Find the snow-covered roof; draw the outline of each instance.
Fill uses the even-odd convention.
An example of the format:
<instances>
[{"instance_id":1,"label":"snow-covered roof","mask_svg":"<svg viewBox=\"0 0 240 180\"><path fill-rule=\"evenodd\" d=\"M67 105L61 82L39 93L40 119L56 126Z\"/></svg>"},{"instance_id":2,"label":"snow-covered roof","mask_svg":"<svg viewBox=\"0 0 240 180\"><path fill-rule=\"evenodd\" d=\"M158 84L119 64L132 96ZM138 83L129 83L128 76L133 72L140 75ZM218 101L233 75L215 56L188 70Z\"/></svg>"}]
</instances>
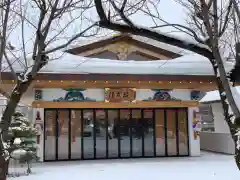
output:
<instances>
[{"instance_id":1,"label":"snow-covered roof","mask_svg":"<svg viewBox=\"0 0 240 180\"><path fill-rule=\"evenodd\" d=\"M216 101L220 101L220 98L219 91L217 90L213 91L210 91L206 93L206 94L199 102L203 103Z\"/></svg>"},{"instance_id":2,"label":"snow-covered roof","mask_svg":"<svg viewBox=\"0 0 240 180\"><path fill-rule=\"evenodd\" d=\"M175 75L213 75L212 66L208 59L196 54L181 56L181 57L170 60L143 61L137 61L131 60L125 61L102 59L82 57L74 55L69 54L65 54L58 59L56 59L51 61L44 67L40 71L40 73L65 73L74 74L93 73L116 74L152 74ZM230 71L233 67L233 63L226 63L225 65L226 71Z\"/></svg>"},{"instance_id":3,"label":"snow-covered roof","mask_svg":"<svg viewBox=\"0 0 240 180\"><path fill-rule=\"evenodd\" d=\"M214 90L216 91L211 91L207 92L205 96L198 102L202 103L209 103L217 101L220 101L220 95L218 90ZM240 108L240 86L238 86L233 88L232 89L232 93L235 100L237 104Z\"/></svg>"},{"instance_id":4,"label":"snow-covered roof","mask_svg":"<svg viewBox=\"0 0 240 180\"><path fill-rule=\"evenodd\" d=\"M180 55L184 55L193 54L193 52L187 50L182 48L165 43L151 39L146 37L135 35L127 34L126 36L130 37L134 40L139 41L148 45L150 45L166 50ZM97 37L92 37L85 39L80 39L80 40L75 42L75 43L68 46L67 49L72 49L77 48L83 46L89 45L93 43L110 39L120 36L124 36L126 34L110 34L112 35L108 35ZM174 36L174 38L178 39L187 43L194 43L197 45L196 41L190 41L189 39L187 40L179 37ZM172 37L171 36L173 35L166 34L166 36ZM204 45L199 45L199 47L202 47ZM162 35L162 32L161 33Z\"/></svg>"},{"instance_id":5,"label":"snow-covered roof","mask_svg":"<svg viewBox=\"0 0 240 180\"><path fill-rule=\"evenodd\" d=\"M78 74L102 73L105 74L148 74L171 75L203 75L201 76L209 75L213 75L212 66L208 59L202 56L196 54L186 55L174 59L168 60L164 60L148 61L150 60L142 61L130 60L126 61L114 60L83 57L66 53L61 52L63 51L58 51L49 55L50 59L49 63L40 70L40 73ZM16 72L22 72L23 70L22 66L19 65L19 63L14 63L13 67ZM234 64L226 61L225 66L227 72L233 68ZM5 68L4 71L9 73L10 69L9 68Z\"/></svg>"}]
</instances>

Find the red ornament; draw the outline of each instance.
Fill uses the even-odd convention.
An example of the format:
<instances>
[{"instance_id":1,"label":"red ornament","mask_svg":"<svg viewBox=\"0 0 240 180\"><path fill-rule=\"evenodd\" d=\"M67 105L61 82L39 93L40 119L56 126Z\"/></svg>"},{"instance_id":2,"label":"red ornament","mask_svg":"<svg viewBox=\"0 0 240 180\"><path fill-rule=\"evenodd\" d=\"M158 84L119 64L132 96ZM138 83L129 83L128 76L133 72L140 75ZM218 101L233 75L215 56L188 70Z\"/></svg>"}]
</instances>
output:
<instances>
[{"instance_id":1,"label":"red ornament","mask_svg":"<svg viewBox=\"0 0 240 180\"><path fill-rule=\"evenodd\" d=\"M36 116L36 121L41 121L40 113L41 112L37 111Z\"/></svg>"}]
</instances>

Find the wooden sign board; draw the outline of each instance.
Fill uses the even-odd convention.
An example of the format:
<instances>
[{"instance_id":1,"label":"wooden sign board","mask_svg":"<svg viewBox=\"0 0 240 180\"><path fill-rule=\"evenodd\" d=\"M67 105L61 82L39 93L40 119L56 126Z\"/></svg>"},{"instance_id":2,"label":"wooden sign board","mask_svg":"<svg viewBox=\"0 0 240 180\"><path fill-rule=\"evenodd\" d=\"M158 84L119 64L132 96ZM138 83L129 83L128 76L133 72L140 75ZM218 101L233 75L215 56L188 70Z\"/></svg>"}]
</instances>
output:
<instances>
[{"instance_id":1,"label":"wooden sign board","mask_svg":"<svg viewBox=\"0 0 240 180\"><path fill-rule=\"evenodd\" d=\"M105 88L105 102L131 102L135 101L136 97L136 90L133 88Z\"/></svg>"}]
</instances>

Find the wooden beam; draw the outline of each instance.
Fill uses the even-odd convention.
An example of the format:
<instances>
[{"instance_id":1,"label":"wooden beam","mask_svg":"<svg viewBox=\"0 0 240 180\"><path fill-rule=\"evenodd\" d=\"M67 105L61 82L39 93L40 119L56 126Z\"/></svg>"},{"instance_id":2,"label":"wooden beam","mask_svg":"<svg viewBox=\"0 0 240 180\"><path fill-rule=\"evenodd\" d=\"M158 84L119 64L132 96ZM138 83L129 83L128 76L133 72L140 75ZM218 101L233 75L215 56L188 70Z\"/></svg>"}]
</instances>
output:
<instances>
[{"instance_id":1,"label":"wooden beam","mask_svg":"<svg viewBox=\"0 0 240 180\"><path fill-rule=\"evenodd\" d=\"M42 101L35 101L31 104L33 108L70 108L74 109L85 108L131 108L168 108L187 107L198 107L199 103L196 101L144 101L132 103L120 102L122 103L116 103L96 102L62 102Z\"/></svg>"},{"instance_id":2,"label":"wooden beam","mask_svg":"<svg viewBox=\"0 0 240 180\"><path fill-rule=\"evenodd\" d=\"M197 89L201 88L212 89L216 88L216 86L214 82L208 81L202 82L204 81L67 81L69 80L63 81L54 80L56 81L49 81L43 80L41 81L37 81L33 82L33 87L36 88L126 88L124 87L143 89L154 89L158 88L165 89Z\"/></svg>"}]
</instances>

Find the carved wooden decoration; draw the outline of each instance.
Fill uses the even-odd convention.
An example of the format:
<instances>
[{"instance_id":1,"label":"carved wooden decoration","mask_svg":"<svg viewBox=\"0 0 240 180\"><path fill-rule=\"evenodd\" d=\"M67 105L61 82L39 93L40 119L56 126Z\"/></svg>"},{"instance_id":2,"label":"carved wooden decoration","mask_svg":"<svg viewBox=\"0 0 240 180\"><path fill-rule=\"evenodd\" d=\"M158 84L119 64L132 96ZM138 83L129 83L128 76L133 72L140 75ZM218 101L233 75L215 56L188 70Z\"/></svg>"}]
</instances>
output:
<instances>
[{"instance_id":1,"label":"carved wooden decoration","mask_svg":"<svg viewBox=\"0 0 240 180\"><path fill-rule=\"evenodd\" d=\"M122 44L120 45L119 45L116 51L117 56L119 60L126 60L129 53L129 45L125 44L127 45Z\"/></svg>"},{"instance_id":2,"label":"carved wooden decoration","mask_svg":"<svg viewBox=\"0 0 240 180\"><path fill-rule=\"evenodd\" d=\"M136 95L136 90L132 88L118 88L120 89L116 88L110 89L111 88L106 88L105 91L105 101L108 102L131 102L135 101Z\"/></svg>"}]
</instances>

